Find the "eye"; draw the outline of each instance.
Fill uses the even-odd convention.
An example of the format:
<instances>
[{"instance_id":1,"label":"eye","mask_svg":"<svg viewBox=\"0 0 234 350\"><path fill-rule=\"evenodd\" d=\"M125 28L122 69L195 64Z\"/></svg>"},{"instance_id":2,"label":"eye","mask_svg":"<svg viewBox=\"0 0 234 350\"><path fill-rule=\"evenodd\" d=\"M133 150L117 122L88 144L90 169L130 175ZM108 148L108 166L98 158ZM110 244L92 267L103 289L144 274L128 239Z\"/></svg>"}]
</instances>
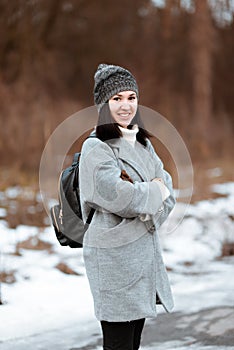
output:
<instances>
[{"instance_id":1,"label":"eye","mask_svg":"<svg viewBox=\"0 0 234 350\"><path fill-rule=\"evenodd\" d=\"M116 96L117 97L113 97L114 102L115 101L119 101L120 99L120 97Z\"/></svg>"},{"instance_id":2,"label":"eye","mask_svg":"<svg viewBox=\"0 0 234 350\"><path fill-rule=\"evenodd\" d=\"M136 98L136 96L131 96L130 95L129 100L135 100Z\"/></svg>"}]
</instances>

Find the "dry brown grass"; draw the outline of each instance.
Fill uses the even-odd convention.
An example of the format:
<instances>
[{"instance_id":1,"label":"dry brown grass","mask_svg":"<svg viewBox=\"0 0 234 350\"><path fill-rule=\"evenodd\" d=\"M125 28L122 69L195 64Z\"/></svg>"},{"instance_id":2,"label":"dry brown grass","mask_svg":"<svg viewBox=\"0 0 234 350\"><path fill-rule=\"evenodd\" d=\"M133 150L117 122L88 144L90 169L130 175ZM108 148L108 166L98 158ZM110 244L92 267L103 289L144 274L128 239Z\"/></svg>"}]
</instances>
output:
<instances>
[{"instance_id":1,"label":"dry brown grass","mask_svg":"<svg viewBox=\"0 0 234 350\"><path fill-rule=\"evenodd\" d=\"M17 243L16 247L16 251L20 250L20 249L39 250L46 250L50 252L51 252L52 248L52 244L49 243L41 240L36 236L32 236L27 239L23 241Z\"/></svg>"},{"instance_id":2,"label":"dry brown grass","mask_svg":"<svg viewBox=\"0 0 234 350\"><path fill-rule=\"evenodd\" d=\"M81 276L79 275L82 275L71 268L66 264L62 262L58 263L55 267L56 268L62 272L66 274L73 275Z\"/></svg>"},{"instance_id":3,"label":"dry brown grass","mask_svg":"<svg viewBox=\"0 0 234 350\"><path fill-rule=\"evenodd\" d=\"M215 184L219 184L227 182L233 182L234 180L233 163L232 159L226 158L228 159L212 159L205 162L201 162L193 164L194 170L194 189L192 198L192 202L196 202L201 200L210 199L216 199L214 198L225 196L221 194L215 193L210 187ZM217 176L212 176L212 172L217 173ZM218 175L219 170L218 169L215 171L216 168L220 168L220 174Z\"/></svg>"},{"instance_id":4,"label":"dry brown grass","mask_svg":"<svg viewBox=\"0 0 234 350\"><path fill-rule=\"evenodd\" d=\"M0 282L6 283L8 284L12 284L16 282L15 272L13 271L3 271L1 272L0 273Z\"/></svg>"},{"instance_id":5,"label":"dry brown grass","mask_svg":"<svg viewBox=\"0 0 234 350\"><path fill-rule=\"evenodd\" d=\"M234 242L224 242L222 248L222 252L221 257L229 256L233 256L234 254Z\"/></svg>"}]
</instances>

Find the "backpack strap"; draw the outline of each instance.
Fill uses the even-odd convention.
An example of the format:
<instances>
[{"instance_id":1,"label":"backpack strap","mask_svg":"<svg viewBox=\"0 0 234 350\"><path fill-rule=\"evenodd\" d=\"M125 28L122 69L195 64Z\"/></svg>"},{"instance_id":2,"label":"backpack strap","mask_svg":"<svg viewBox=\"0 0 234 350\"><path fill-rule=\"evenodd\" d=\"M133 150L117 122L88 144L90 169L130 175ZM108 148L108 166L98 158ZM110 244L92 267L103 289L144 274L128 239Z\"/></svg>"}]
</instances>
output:
<instances>
[{"instance_id":1,"label":"backpack strap","mask_svg":"<svg viewBox=\"0 0 234 350\"><path fill-rule=\"evenodd\" d=\"M90 224L92 219L95 212L95 209L93 208L92 207L90 211L87 219L84 226L84 233L88 228L89 224Z\"/></svg>"},{"instance_id":2,"label":"backpack strap","mask_svg":"<svg viewBox=\"0 0 234 350\"><path fill-rule=\"evenodd\" d=\"M93 208L91 208L84 227L84 232L86 231L88 227L92 220L93 216L95 212L95 209ZM87 139L90 138L96 138L96 135L94 135L90 134L87 138ZM80 153L78 153L79 156L78 157L79 160ZM75 159L75 156L77 153L74 156Z\"/></svg>"},{"instance_id":3,"label":"backpack strap","mask_svg":"<svg viewBox=\"0 0 234 350\"><path fill-rule=\"evenodd\" d=\"M86 221L87 224L91 224L90 223L94 214L95 210L94 208L91 208L90 212Z\"/></svg>"},{"instance_id":4,"label":"backpack strap","mask_svg":"<svg viewBox=\"0 0 234 350\"><path fill-rule=\"evenodd\" d=\"M80 155L80 152L76 153L75 153L73 157L73 161L72 166L74 166L78 163Z\"/></svg>"},{"instance_id":5,"label":"backpack strap","mask_svg":"<svg viewBox=\"0 0 234 350\"><path fill-rule=\"evenodd\" d=\"M91 208L84 227L84 233L88 228L88 227L92 220L94 214L96 210L97 209ZM73 164L76 161L76 163L79 159L80 154L81 153L76 153L74 156ZM96 135L91 133L87 138L87 139L90 138L96 138ZM75 156L78 154L78 156L77 160L75 160Z\"/></svg>"}]
</instances>

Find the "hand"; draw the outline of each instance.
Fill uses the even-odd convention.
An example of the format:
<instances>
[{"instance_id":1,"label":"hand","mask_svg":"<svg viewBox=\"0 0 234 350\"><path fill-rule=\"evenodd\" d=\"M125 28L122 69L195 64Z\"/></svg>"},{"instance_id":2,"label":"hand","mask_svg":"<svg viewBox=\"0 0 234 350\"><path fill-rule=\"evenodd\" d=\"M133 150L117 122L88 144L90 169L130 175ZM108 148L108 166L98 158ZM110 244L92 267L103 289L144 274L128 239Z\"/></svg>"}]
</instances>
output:
<instances>
[{"instance_id":1,"label":"hand","mask_svg":"<svg viewBox=\"0 0 234 350\"><path fill-rule=\"evenodd\" d=\"M125 170L123 170L122 169L121 174L120 176L122 180L131 182L132 184L133 182L133 181L130 176L129 176Z\"/></svg>"},{"instance_id":2,"label":"hand","mask_svg":"<svg viewBox=\"0 0 234 350\"><path fill-rule=\"evenodd\" d=\"M161 192L162 198L163 201L169 197L170 196L170 192L166 185L165 184L162 178L155 178L151 181L156 182L157 182Z\"/></svg>"},{"instance_id":3,"label":"hand","mask_svg":"<svg viewBox=\"0 0 234 350\"><path fill-rule=\"evenodd\" d=\"M163 179L161 178L155 178L151 181L159 181L163 183L164 184L165 184Z\"/></svg>"}]
</instances>

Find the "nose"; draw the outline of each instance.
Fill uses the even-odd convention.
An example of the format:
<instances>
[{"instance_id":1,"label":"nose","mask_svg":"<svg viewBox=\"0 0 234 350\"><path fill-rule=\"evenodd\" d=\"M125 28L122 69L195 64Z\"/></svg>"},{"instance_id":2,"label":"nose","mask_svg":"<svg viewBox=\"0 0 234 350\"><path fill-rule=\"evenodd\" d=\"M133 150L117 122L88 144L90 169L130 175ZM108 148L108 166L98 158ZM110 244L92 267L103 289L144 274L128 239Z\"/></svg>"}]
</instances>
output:
<instances>
[{"instance_id":1,"label":"nose","mask_svg":"<svg viewBox=\"0 0 234 350\"><path fill-rule=\"evenodd\" d=\"M123 100L121 104L120 109L125 111L129 111L130 107L129 101L127 100Z\"/></svg>"}]
</instances>

